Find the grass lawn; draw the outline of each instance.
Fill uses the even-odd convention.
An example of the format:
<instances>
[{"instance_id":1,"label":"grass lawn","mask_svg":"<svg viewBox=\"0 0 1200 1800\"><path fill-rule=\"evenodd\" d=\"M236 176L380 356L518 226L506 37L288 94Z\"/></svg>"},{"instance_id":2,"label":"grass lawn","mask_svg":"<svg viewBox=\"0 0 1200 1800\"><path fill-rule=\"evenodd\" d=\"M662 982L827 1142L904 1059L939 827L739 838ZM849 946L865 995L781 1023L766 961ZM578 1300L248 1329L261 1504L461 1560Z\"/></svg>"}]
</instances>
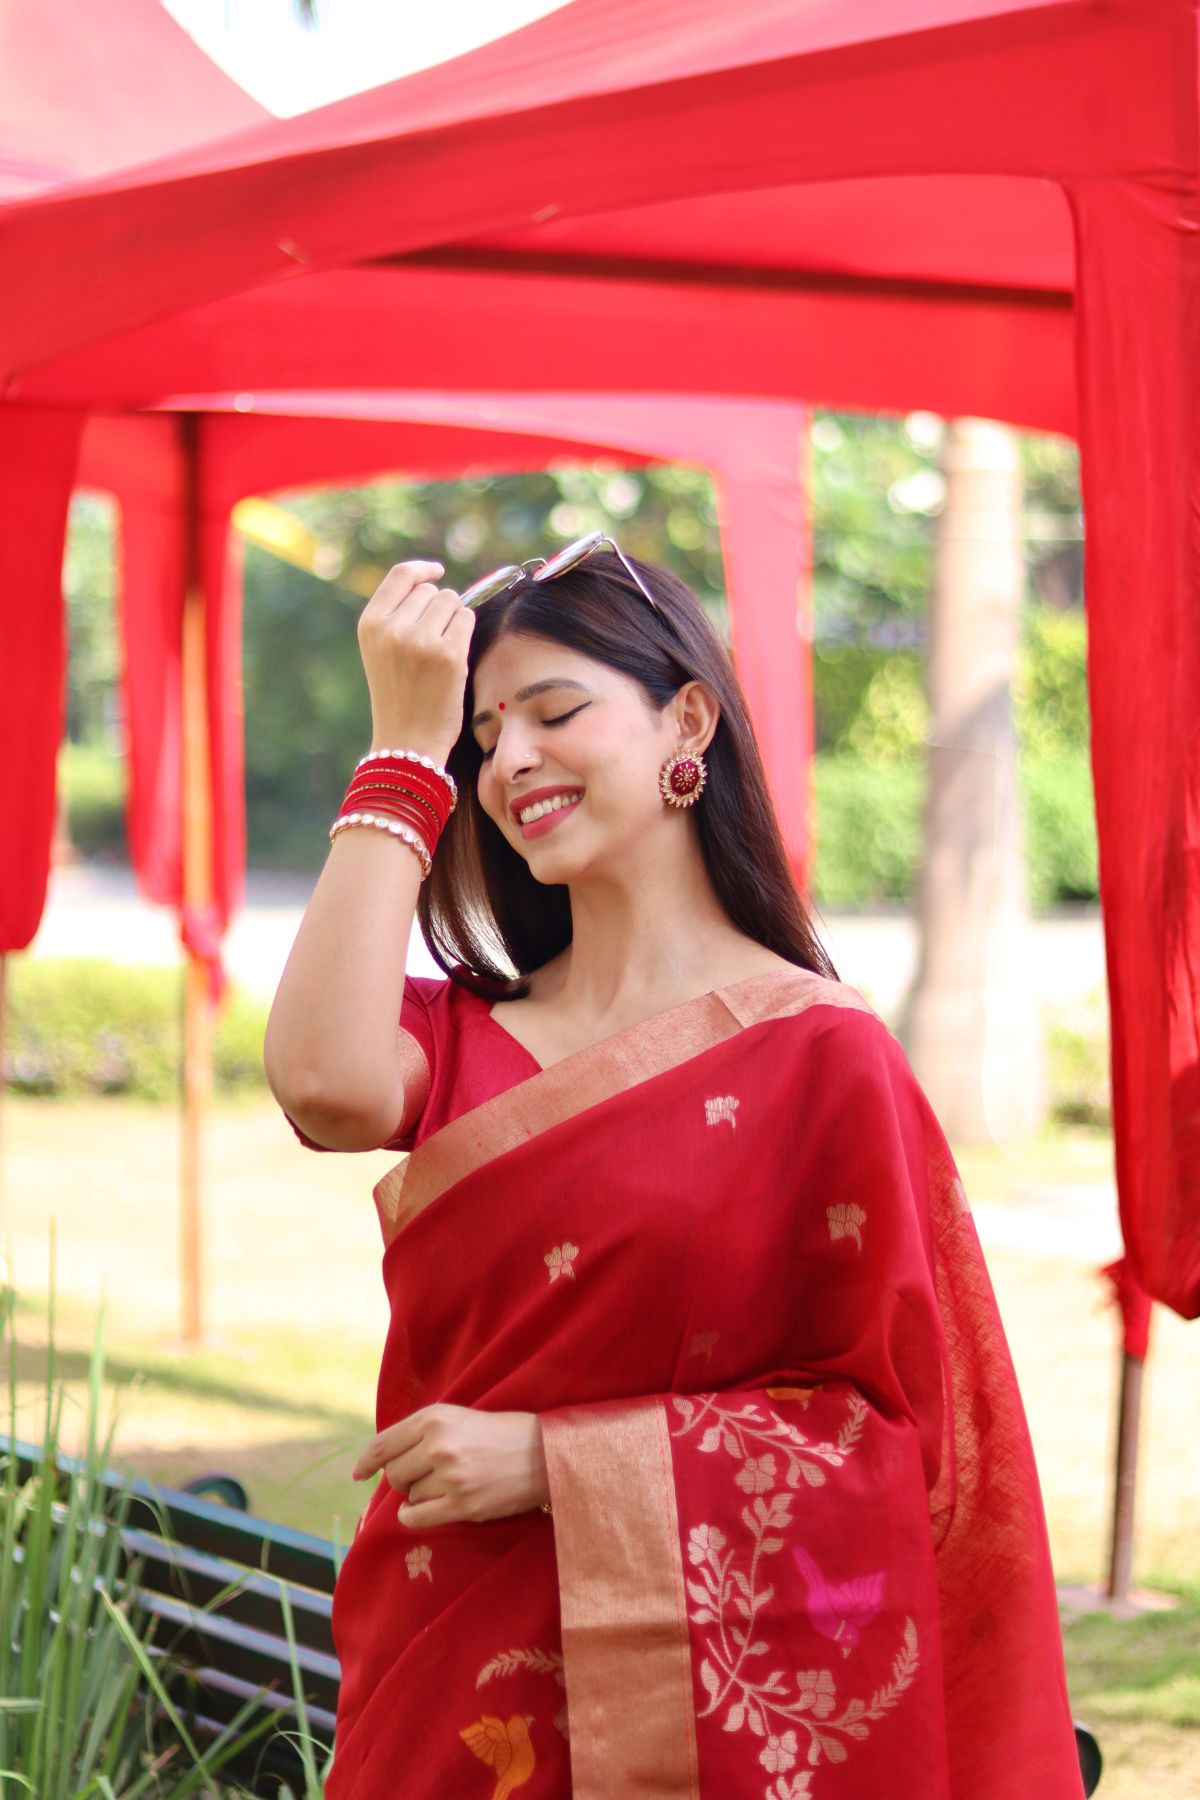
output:
<instances>
[{"instance_id":1,"label":"grass lawn","mask_svg":"<svg viewBox=\"0 0 1200 1800\"><path fill-rule=\"evenodd\" d=\"M56 1221L60 1343L66 1376L80 1393L100 1292L106 1292L109 1374L125 1384L117 1442L122 1460L166 1482L220 1469L242 1478L257 1512L346 1542L365 1496L348 1477L358 1447L371 1430L375 1375L386 1322L371 1187L393 1159L385 1154L322 1157L302 1150L269 1101L218 1105L210 1131L205 1228L209 1335L200 1351L179 1345L176 1258L177 1119L169 1108L114 1102L43 1102L10 1097L5 1103L1 1244L20 1299L21 1390L33 1436L43 1356L50 1222ZM976 1214L1024 1393L1042 1477L1056 1568L1062 1583L1095 1584L1104 1569L1116 1372L1115 1328L1093 1270L1115 1248L1110 1143L1091 1133L1055 1134L1021 1156L965 1151L958 1159ZM1101 1614L1067 1615L1065 1628L1073 1706L1098 1734L1107 1761L1102 1800L1200 1800L1200 1331L1159 1310L1145 1391L1136 1581L1177 1597L1174 1608L1120 1621Z\"/></svg>"}]
</instances>

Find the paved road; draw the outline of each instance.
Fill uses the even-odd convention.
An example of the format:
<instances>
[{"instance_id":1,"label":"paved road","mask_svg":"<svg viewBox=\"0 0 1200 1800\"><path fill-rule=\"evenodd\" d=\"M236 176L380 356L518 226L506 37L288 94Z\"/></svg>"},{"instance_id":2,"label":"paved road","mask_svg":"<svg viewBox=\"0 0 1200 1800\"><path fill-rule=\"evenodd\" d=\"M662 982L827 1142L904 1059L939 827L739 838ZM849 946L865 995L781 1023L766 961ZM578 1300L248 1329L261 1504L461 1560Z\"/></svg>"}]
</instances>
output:
<instances>
[{"instance_id":1,"label":"paved road","mask_svg":"<svg viewBox=\"0 0 1200 1800\"><path fill-rule=\"evenodd\" d=\"M31 951L36 956L94 955L129 963L174 964L179 955L172 915L139 899L127 872L81 865L56 871L43 921ZM818 931L843 979L863 989L883 1016L892 1018L911 980L915 964L916 940L912 918L904 912L860 914L832 913L817 920ZM245 903L230 930L226 960L233 980L252 994L267 997L274 991L312 884L307 877L250 875ZM1045 999L1060 1005L1087 996L1102 985L1105 977L1102 934L1098 909L1081 907L1031 923L1025 974ZM423 944L415 943L409 960L411 973L438 973Z\"/></svg>"}]
</instances>

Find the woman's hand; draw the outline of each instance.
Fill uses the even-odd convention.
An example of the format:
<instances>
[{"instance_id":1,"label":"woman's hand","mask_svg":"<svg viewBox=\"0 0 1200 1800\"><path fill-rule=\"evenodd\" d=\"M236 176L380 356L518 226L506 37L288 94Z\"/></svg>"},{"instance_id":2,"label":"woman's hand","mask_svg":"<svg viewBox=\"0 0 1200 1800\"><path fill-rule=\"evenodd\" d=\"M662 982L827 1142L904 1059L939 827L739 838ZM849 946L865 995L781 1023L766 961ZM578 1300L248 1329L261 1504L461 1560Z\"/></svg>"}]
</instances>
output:
<instances>
[{"instance_id":1,"label":"woman's hand","mask_svg":"<svg viewBox=\"0 0 1200 1800\"><path fill-rule=\"evenodd\" d=\"M383 1471L391 1486L409 1498L397 1509L400 1523L417 1529L462 1521L480 1522L531 1510L550 1498L539 1415L525 1412L489 1412L440 1402L420 1409L376 1435L367 1446L353 1469L353 1479L362 1480Z\"/></svg>"},{"instance_id":2,"label":"woman's hand","mask_svg":"<svg viewBox=\"0 0 1200 1800\"><path fill-rule=\"evenodd\" d=\"M445 573L442 564L431 561L411 561L393 566L359 617L358 638L370 695L374 746L414 748L441 761L449 754L461 731L467 671L467 654L476 619L473 610L464 607L455 591L436 587L435 578Z\"/></svg>"}]
</instances>

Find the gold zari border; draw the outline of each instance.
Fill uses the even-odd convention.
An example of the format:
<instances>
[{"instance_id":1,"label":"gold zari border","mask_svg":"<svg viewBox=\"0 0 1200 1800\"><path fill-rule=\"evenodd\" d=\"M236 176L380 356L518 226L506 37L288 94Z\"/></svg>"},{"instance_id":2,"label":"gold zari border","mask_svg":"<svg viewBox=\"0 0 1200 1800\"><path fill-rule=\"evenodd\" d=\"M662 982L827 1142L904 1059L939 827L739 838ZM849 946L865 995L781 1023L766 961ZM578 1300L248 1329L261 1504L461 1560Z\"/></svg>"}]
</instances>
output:
<instances>
[{"instance_id":1,"label":"gold zari border","mask_svg":"<svg viewBox=\"0 0 1200 1800\"><path fill-rule=\"evenodd\" d=\"M657 1800L698 1800L700 1790L688 1623L669 1432L663 1401L635 1400L622 1407L566 1408L541 1414L560 1576L562 1631L574 1800L614 1800L618 1795L653 1794ZM636 1704L630 1704L632 1682L636 1687Z\"/></svg>"},{"instance_id":2,"label":"gold zari border","mask_svg":"<svg viewBox=\"0 0 1200 1800\"><path fill-rule=\"evenodd\" d=\"M799 968L754 976L713 991L632 1026L533 1075L443 1127L385 1175L375 1187L374 1196L386 1245L431 1203L465 1177L509 1151L615 1095L678 1066L751 1025L798 1014L819 1003L873 1011L853 988Z\"/></svg>"}]
</instances>

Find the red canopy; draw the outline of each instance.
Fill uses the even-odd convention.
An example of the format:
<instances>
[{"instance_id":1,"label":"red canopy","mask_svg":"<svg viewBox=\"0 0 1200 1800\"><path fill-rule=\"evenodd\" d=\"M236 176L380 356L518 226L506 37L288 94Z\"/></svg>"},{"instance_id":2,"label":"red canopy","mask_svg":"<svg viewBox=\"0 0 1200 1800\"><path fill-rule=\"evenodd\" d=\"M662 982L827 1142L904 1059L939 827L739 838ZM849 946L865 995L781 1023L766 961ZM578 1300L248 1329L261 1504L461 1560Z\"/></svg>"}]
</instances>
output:
<instances>
[{"instance_id":1,"label":"red canopy","mask_svg":"<svg viewBox=\"0 0 1200 1800\"><path fill-rule=\"evenodd\" d=\"M539 468L555 457L620 453L629 462L668 460L706 467L716 479L734 655L766 753L775 800L796 879L806 882L811 706L808 654L780 655L781 646L809 644L810 624L798 601L808 566L807 514L797 476L807 435L807 412L793 403L666 400L649 407L640 397L494 395L483 398L378 392L368 395L273 395L254 413L237 412L232 398L193 398L183 416L196 424L187 449L174 414L90 418L76 468L74 435L58 481L41 480L37 498L64 494L71 480L113 492L120 504L125 707L130 763L128 830L131 858L147 898L182 906L180 612L186 579L187 482L197 481L199 575L208 600L208 713L213 814L213 899L210 909L184 908L183 941L216 968L221 937L241 894L244 859L239 556L228 522L238 499L272 488L363 479L384 470L430 479L456 477L473 467L495 471ZM10 860L0 888L0 946L17 947L33 935L42 907L48 865L26 851ZM29 608L24 614L29 634L59 645L57 609ZM42 720L44 762L51 769L59 719ZM12 409L27 431L57 415ZM60 667L48 658L41 687L59 691Z\"/></svg>"},{"instance_id":2,"label":"red canopy","mask_svg":"<svg viewBox=\"0 0 1200 1800\"><path fill-rule=\"evenodd\" d=\"M268 113L204 55L156 0L40 0L38 6L11 4L0 8L0 200L16 200L71 181L96 177L271 118Z\"/></svg>"},{"instance_id":3,"label":"red canopy","mask_svg":"<svg viewBox=\"0 0 1200 1800\"><path fill-rule=\"evenodd\" d=\"M1078 432L1084 485L1094 769L1113 1026L1114 1112L1123 1221L1133 1265L1150 1291L1188 1314L1200 1311L1200 1147L1197 938L1200 640L1192 599L1200 551L1191 427L1197 396L1197 60L1195 1L833 0L817 9L782 0L579 0L469 56L360 97L0 213L0 254L23 275L0 292L0 362L10 403L77 409L151 404L174 392L397 386L739 393L878 407L923 406Z\"/></svg>"}]
</instances>

